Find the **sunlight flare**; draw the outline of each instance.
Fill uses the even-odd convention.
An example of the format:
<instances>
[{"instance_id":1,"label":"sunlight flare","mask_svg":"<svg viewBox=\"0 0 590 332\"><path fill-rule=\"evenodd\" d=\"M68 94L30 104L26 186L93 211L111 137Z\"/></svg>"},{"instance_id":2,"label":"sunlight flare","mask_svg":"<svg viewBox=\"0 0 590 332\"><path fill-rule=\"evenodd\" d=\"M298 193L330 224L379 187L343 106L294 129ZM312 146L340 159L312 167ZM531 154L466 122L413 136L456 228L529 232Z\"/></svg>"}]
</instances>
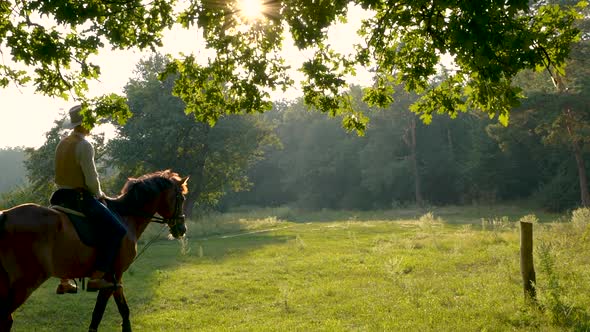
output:
<instances>
[{"instance_id":1,"label":"sunlight flare","mask_svg":"<svg viewBox=\"0 0 590 332\"><path fill-rule=\"evenodd\" d=\"M263 0L238 0L238 6L239 12L241 17L250 22L262 19L264 18L265 4L264 6Z\"/></svg>"}]
</instances>

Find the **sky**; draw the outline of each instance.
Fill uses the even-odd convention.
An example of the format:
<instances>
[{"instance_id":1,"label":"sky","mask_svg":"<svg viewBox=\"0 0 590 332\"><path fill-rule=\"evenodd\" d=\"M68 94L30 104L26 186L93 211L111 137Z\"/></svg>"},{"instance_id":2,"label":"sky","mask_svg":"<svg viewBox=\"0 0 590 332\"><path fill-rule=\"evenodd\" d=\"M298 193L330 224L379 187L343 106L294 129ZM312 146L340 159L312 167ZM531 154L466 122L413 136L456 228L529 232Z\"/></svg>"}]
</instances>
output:
<instances>
[{"instance_id":1,"label":"sky","mask_svg":"<svg viewBox=\"0 0 590 332\"><path fill-rule=\"evenodd\" d=\"M29 147L38 147L45 142L45 134L54 126L54 120L61 119L75 103L59 98L52 98L36 93L33 87L17 87L13 85L0 90L0 148L20 146ZM130 51L107 51L98 57L97 62L101 67L102 74L99 81L90 82L89 96L95 96L113 92L121 94L124 86L133 72L135 65L142 57L142 53ZM97 133L102 131L106 128L98 128Z\"/></svg>"},{"instance_id":2,"label":"sky","mask_svg":"<svg viewBox=\"0 0 590 332\"><path fill-rule=\"evenodd\" d=\"M0 148L13 147L39 147L45 142L45 133L51 129L55 120L62 118L75 103L58 98L53 98L36 94L33 87L17 87L12 85L4 89L0 88ZM114 51L103 48L95 58L93 62L101 67L101 75L98 81L89 82L89 97L110 93L123 94L123 88L127 82L133 75L134 68L140 59L149 55L136 50ZM192 53L203 56L202 38L194 31L177 28L164 33L163 46L159 52L177 55L181 52L187 54ZM366 17L367 13L358 8L349 8L349 14L348 23L335 26L328 31L330 43L339 51L347 51L355 41L356 31L360 26L361 17ZM285 55L294 69L299 68L302 61L310 56L310 52L302 53L286 42ZM293 99L300 95L299 90L293 89L284 94L275 94L275 99ZM370 80L370 74L359 71L355 80L357 84L368 84ZM99 127L94 130L95 133L106 132L108 137L110 132L109 128ZM298 73L294 73L296 82L299 82Z\"/></svg>"}]
</instances>

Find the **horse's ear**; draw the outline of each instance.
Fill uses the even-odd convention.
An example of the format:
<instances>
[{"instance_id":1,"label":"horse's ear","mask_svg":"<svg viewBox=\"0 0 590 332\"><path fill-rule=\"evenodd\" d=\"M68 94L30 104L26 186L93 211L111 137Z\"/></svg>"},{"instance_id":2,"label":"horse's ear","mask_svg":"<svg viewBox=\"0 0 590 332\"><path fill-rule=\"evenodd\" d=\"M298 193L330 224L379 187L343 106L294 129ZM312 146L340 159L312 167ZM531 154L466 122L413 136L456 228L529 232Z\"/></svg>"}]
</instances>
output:
<instances>
[{"instance_id":1,"label":"horse's ear","mask_svg":"<svg viewBox=\"0 0 590 332\"><path fill-rule=\"evenodd\" d=\"M187 176L183 178L180 180L181 185L182 184L187 184L188 180L189 180L190 176Z\"/></svg>"}]
</instances>

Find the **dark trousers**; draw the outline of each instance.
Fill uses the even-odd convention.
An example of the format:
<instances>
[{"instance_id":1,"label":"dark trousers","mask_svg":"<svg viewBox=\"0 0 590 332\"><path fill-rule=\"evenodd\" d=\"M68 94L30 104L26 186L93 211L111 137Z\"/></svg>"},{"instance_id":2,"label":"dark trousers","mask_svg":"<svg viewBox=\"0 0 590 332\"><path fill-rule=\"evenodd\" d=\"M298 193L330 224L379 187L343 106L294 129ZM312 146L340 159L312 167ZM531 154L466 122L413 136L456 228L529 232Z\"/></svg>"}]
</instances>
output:
<instances>
[{"instance_id":1,"label":"dark trousers","mask_svg":"<svg viewBox=\"0 0 590 332\"><path fill-rule=\"evenodd\" d=\"M97 250L97 257L95 265L96 270L104 272L112 272L113 268L113 264L120 248L121 241L127 232L126 226L122 224L118 216L110 210L90 193L86 191L74 189L59 189L51 196L50 203L65 206L83 213L93 222L97 224L96 228L98 241Z\"/></svg>"},{"instance_id":2,"label":"dark trousers","mask_svg":"<svg viewBox=\"0 0 590 332\"><path fill-rule=\"evenodd\" d=\"M113 264L120 248L121 241L127 232L126 228L121 222L119 218L97 199L89 195L84 198L82 211L86 216L100 222L100 227L97 228L99 232L98 236L100 240L99 241L97 256L95 266L97 270L105 272L112 272Z\"/></svg>"}]
</instances>

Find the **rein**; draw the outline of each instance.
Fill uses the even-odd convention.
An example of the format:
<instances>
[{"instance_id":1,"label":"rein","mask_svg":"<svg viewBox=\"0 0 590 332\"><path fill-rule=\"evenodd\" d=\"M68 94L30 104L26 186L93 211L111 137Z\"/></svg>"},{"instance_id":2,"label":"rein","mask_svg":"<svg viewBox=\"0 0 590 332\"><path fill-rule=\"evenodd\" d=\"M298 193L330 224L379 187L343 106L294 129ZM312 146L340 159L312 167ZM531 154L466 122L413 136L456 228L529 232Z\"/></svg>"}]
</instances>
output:
<instances>
[{"instance_id":1,"label":"rein","mask_svg":"<svg viewBox=\"0 0 590 332\"><path fill-rule=\"evenodd\" d=\"M165 229L164 224L163 222L157 222L163 225L161 227L159 232L148 241L138 253L133 260L133 262L137 261L142 254L159 238Z\"/></svg>"}]
</instances>

